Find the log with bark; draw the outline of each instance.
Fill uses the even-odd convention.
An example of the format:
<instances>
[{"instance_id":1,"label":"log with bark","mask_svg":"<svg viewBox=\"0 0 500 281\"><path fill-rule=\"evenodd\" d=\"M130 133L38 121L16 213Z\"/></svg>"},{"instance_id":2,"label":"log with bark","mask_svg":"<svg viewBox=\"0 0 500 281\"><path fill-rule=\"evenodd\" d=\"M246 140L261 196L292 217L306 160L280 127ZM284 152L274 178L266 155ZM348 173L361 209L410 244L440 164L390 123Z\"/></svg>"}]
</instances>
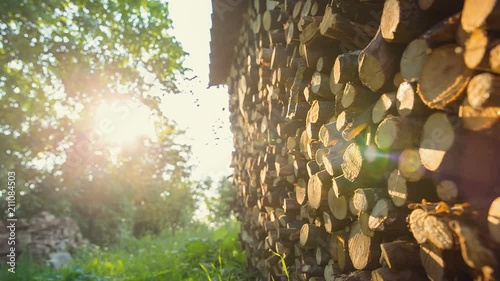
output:
<instances>
[{"instance_id":1,"label":"log with bark","mask_svg":"<svg viewBox=\"0 0 500 281\"><path fill-rule=\"evenodd\" d=\"M370 43L363 49L359 55L359 77L363 84L373 91L377 91L386 85L392 82L394 75L399 71L399 67L401 55L404 50L404 45L392 43L390 43L384 40L380 28Z\"/></svg>"},{"instance_id":2,"label":"log with bark","mask_svg":"<svg viewBox=\"0 0 500 281\"><path fill-rule=\"evenodd\" d=\"M378 237L369 237L365 235L361 232L361 228L359 222L353 222L350 228L348 243L349 253L350 258L352 262L353 267L360 270L363 269L371 269L377 267L378 263L378 259L380 255L380 243Z\"/></svg>"},{"instance_id":3,"label":"log with bark","mask_svg":"<svg viewBox=\"0 0 500 281\"><path fill-rule=\"evenodd\" d=\"M396 43L408 43L427 29L431 21L428 15L421 9L419 7L417 2L413 0L385 0L382 17L380 25L382 36L386 41Z\"/></svg>"},{"instance_id":4,"label":"log with bark","mask_svg":"<svg viewBox=\"0 0 500 281\"><path fill-rule=\"evenodd\" d=\"M500 14L500 3L496 0L487 0L478 2L473 0L466 0L464 4L463 9L461 23L463 29L467 32L472 32L480 27L485 27L492 30L499 31L500 29L500 22L499 18Z\"/></svg>"},{"instance_id":5,"label":"log with bark","mask_svg":"<svg viewBox=\"0 0 500 281\"><path fill-rule=\"evenodd\" d=\"M364 48L368 43L375 33L376 31L373 26L356 23L351 21L341 14L334 12L334 8L330 5L326 7L325 14L320 25L320 33L326 37L338 40L342 42L342 46L343 51L355 51L353 47Z\"/></svg>"},{"instance_id":6,"label":"log with bark","mask_svg":"<svg viewBox=\"0 0 500 281\"><path fill-rule=\"evenodd\" d=\"M394 150L400 150L413 147L417 145L420 139L421 130L423 125L420 121L416 121L412 119L401 117L389 116L380 123L375 134L375 142L380 149L385 150L389 149Z\"/></svg>"},{"instance_id":7,"label":"log with bark","mask_svg":"<svg viewBox=\"0 0 500 281\"><path fill-rule=\"evenodd\" d=\"M336 83L354 83L352 84L360 83L358 71L358 58L361 50L357 50L347 53L343 53L338 56L335 60L333 67L332 73L333 77L333 81Z\"/></svg>"},{"instance_id":8,"label":"log with bark","mask_svg":"<svg viewBox=\"0 0 500 281\"><path fill-rule=\"evenodd\" d=\"M445 19L435 25L429 29L418 38L410 42L402 55L400 64L401 74L404 79L409 82L413 82L417 81L422 71L423 66L428 59L429 55L433 49L446 44L456 43L456 36L460 21L460 13Z\"/></svg>"}]
</instances>

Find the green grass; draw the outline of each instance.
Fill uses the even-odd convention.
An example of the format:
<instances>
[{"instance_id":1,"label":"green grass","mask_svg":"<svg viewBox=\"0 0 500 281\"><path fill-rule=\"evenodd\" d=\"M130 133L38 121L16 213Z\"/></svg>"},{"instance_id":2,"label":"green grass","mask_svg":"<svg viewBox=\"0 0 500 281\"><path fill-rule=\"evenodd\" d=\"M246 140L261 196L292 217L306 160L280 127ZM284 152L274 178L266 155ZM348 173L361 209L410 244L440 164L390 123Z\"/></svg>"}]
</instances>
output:
<instances>
[{"instance_id":1,"label":"green grass","mask_svg":"<svg viewBox=\"0 0 500 281\"><path fill-rule=\"evenodd\" d=\"M61 270L57 271L34 264L25 256L21 256L18 262L15 274L9 273L6 267L1 267L0 280L11 281L37 280L35 281L79 281L128 280L132 281L161 280L173 281L178 280L192 281L209 280L217 281L236 280L246 280L245 271L245 254L239 247L237 236L239 228L236 222L214 230L203 227L179 232L175 236L163 235L156 237L147 236L140 239L129 239L108 249L101 249L94 247L84 248L74 259L71 265Z\"/></svg>"}]
</instances>

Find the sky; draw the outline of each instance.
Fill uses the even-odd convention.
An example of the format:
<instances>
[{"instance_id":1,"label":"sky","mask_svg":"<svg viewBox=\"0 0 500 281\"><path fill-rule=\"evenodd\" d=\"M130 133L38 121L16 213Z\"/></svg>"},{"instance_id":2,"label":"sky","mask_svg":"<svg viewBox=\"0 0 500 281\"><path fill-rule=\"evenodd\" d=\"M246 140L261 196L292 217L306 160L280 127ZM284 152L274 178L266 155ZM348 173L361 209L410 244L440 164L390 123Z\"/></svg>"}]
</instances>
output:
<instances>
[{"instance_id":1,"label":"sky","mask_svg":"<svg viewBox=\"0 0 500 281\"><path fill-rule=\"evenodd\" d=\"M217 88L213 87L207 89L209 68L211 14L212 10L211 1L197 1L195 6L193 1L179 0L169 1L169 10L173 25L171 33L181 44L184 50L189 53L185 61L185 67L192 69L192 73L188 73L188 77L198 77L190 81L185 81L177 86L184 90L182 94L175 95L171 94L163 95L161 107L164 115L177 123L177 127L186 131L185 136L180 140L191 145L193 157L190 162L195 165L192 176L195 179L201 179L209 176L218 179L223 176L229 176L231 172L229 166L233 149L232 136L230 131L229 112L228 107L229 99L226 87Z\"/></svg>"}]
</instances>

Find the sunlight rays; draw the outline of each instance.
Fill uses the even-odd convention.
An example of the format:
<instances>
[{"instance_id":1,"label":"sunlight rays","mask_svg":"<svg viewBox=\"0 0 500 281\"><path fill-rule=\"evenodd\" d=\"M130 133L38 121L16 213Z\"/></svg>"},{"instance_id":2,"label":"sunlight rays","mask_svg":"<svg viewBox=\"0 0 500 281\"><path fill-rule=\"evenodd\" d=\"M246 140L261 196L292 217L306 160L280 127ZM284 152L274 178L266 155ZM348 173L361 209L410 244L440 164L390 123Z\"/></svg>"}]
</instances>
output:
<instances>
[{"instance_id":1,"label":"sunlight rays","mask_svg":"<svg viewBox=\"0 0 500 281\"><path fill-rule=\"evenodd\" d=\"M150 137L154 136L154 123L151 115L151 111L145 106L137 102L105 101L98 106L95 117L95 127L98 133L106 143L120 145L129 144L136 140L141 136Z\"/></svg>"}]
</instances>

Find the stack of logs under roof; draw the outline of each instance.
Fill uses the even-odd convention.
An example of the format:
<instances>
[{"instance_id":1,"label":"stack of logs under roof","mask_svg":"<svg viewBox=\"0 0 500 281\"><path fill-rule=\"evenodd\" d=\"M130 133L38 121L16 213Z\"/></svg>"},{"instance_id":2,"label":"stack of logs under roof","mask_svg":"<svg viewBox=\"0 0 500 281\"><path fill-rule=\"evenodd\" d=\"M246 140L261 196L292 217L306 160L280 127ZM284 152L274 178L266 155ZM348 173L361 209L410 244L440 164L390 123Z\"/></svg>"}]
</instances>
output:
<instances>
[{"instance_id":1,"label":"stack of logs under roof","mask_svg":"<svg viewBox=\"0 0 500 281\"><path fill-rule=\"evenodd\" d=\"M248 268L257 280L499 280L500 265L500 128L497 122L500 108L500 0L302 0L280 1L252 0L245 15L227 84L229 88L232 127L235 149L233 154L234 182L237 186L242 224L241 239L248 258Z\"/></svg>"}]
</instances>

